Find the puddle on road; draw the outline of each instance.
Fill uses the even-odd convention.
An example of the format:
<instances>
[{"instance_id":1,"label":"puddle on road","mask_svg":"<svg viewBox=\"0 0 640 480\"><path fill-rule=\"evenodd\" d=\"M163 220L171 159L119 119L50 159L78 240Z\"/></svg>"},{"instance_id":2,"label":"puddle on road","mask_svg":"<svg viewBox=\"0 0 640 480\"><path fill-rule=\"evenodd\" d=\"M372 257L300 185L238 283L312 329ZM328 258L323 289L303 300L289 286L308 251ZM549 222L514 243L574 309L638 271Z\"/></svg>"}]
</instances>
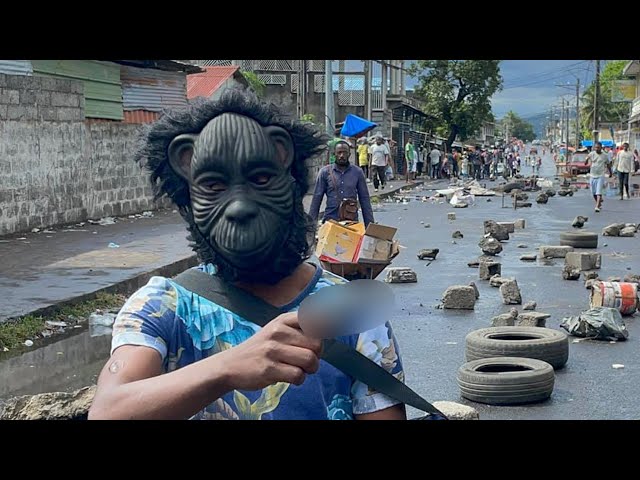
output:
<instances>
[{"instance_id":1,"label":"puddle on road","mask_svg":"<svg viewBox=\"0 0 640 480\"><path fill-rule=\"evenodd\" d=\"M0 354L0 400L21 395L31 395L59 391L70 392L96 382L97 376L104 365L109 355L111 336L110 331L105 335L91 337L91 334L99 333L86 327L82 329L72 330L62 338L58 336L37 349L25 349L18 353Z\"/></svg>"}]
</instances>

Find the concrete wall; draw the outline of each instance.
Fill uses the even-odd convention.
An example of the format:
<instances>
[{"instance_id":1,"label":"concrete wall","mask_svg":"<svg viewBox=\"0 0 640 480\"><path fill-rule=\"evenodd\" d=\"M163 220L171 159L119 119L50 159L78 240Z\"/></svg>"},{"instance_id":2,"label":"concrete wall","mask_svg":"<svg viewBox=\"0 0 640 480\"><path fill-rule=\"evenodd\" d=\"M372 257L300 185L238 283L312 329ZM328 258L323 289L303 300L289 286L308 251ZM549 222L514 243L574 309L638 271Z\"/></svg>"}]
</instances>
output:
<instances>
[{"instance_id":1,"label":"concrete wall","mask_svg":"<svg viewBox=\"0 0 640 480\"><path fill-rule=\"evenodd\" d=\"M110 215L124 215L154 208L150 185L146 177L132 159L135 138L141 126L107 121L84 121L84 98L82 81L39 77L0 75L0 235L13 233L60 224L72 223Z\"/></svg>"}]
</instances>

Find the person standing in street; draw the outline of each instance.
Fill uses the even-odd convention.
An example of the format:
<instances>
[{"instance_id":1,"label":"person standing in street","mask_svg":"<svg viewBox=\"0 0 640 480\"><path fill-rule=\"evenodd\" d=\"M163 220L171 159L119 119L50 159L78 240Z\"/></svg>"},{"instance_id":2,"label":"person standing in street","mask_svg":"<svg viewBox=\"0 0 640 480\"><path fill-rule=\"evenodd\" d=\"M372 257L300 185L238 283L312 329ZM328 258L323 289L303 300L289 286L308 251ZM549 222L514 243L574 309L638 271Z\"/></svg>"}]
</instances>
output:
<instances>
[{"instance_id":1,"label":"person standing in street","mask_svg":"<svg viewBox=\"0 0 640 480\"><path fill-rule=\"evenodd\" d=\"M390 151L388 146L384 142L382 135L376 136L374 145L370 146L371 162L373 170L373 175L374 189L377 193L379 184L384 191L386 181L386 169L390 159Z\"/></svg>"},{"instance_id":2,"label":"person standing in street","mask_svg":"<svg viewBox=\"0 0 640 480\"><path fill-rule=\"evenodd\" d=\"M406 180L407 182L415 180L417 166L416 151L413 144L413 140L410 138L408 138L405 148L406 174Z\"/></svg>"},{"instance_id":3,"label":"person standing in street","mask_svg":"<svg viewBox=\"0 0 640 480\"><path fill-rule=\"evenodd\" d=\"M618 172L618 176L620 187L620 200L624 200L624 190L626 190L627 198L630 199L629 182L629 177L634 171L634 156L629 150L629 145L626 141L623 145L623 149L619 151L616 157L615 165L614 169Z\"/></svg>"},{"instance_id":4,"label":"person standing in street","mask_svg":"<svg viewBox=\"0 0 640 480\"><path fill-rule=\"evenodd\" d=\"M590 187L595 203L595 212L600 212L602 204L602 198L604 186L605 167L611 172L611 166L608 155L603 151L601 142L595 142L595 150L590 152L586 158L585 163L590 165Z\"/></svg>"},{"instance_id":5,"label":"person standing in street","mask_svg":"<svg viewBox=\"0 0 640 480\"><path fill-rule=\"evenodd\" d=\"M431 179L435 179L439 178L440 164L441 153L435 144L429 155L430 159L431 167Z\"/></svg>"},{"instance_id":6,"label":"person standing in street","mask_svg":"<svg viewBox=\"0 0 640 480\"><path fill-rule=\"evenodd\" d=\"M365 226L374 222L373 213L368 189L363 171L349 162L351 147L346 141L340 141L335 144L335 163L324 167L319 171L309 213L313 220L317 222L323 198L326 194L327 198L323 221L330 219L338 221L349 220L357 221L357 214L355 219L341 218L341 204L345 201L359 202L361 209Z\"/></svg>"},{"instance_id":7,"label":"person standing in street","mask_svg":"<svg viewBox=\"0 0 640 480\"><path fill-rule=\"evenodd\" d=\"M359 166L362 170L366 180L369 181L369 155L368 153L369 147L366 141L366 136L358 141L359 144L357 149L358 157L358 162Z\"/></svg>"}]
</instances>

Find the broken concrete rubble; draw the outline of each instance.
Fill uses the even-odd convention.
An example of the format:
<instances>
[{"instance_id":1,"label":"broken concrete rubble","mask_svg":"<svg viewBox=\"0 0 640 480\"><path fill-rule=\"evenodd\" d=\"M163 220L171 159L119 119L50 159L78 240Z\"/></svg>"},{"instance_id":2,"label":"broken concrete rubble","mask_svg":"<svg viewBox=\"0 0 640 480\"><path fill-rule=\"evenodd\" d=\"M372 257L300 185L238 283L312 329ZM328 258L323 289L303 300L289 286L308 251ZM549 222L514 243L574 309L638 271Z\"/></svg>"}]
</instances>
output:
<instances>
[{"instance_id":1,"label":"broken concrete rubble","mask_svg":"<svg viewBox=\"0 0 640 480\"><path fill-rule=\"evenodd\" d=\"M535 254L527 254L520 256L520 260L523 261L536 261L537 259L537 255Z\"/></svg>"},{"instance_id":2,"label":"broken concrete rubble","mask_svg":"<svg viewBox=\"0 0 640 480\"><path fill-rule=\"evenodd\" d=\"M539 312L521 312L515 321L515 325L517 326L546 327L546 319L550 318L550 314Z\"/></svg>"},{"instance_id":3,"label":"broken concrete rubble","mask_svg":"<svg viewBox=\"0 0 640 480\"><path fill-rule=\"evenodd\" d=\"M520 290L515 279L503 283L500 287L500 292L502 296L503 303L508 305L511 304L522 304L522 299Z\"/></svg>"},{"instance_id":4,"label":"broken concrete rubble","mask_svg":"<svg viewBox=\"0 0 640 480\"><path fill-rule=\"evenodd\" d=\"M504 240L509 240L509 233L507 227L503 226L492 220L484 220L484 233L489 234L494 238L499 241Z\"/></svg>"},{"instance_id":5,"label":"broken concrete rubble","mask_svg":"<svg viewBox=\"0 0 640 480\"><path fill-rule=\"evenodd\" d=\"M574 251L573 247L569 246L540 246L539 251L541 258L565 258L567 253Z\"/></svg>"},{"instance_id":6,"label":"broken concrete rubble","mask_svg":"<svg viewBox=\"0 0 640 480\"><path fill-rule=\"evenodd\" d=\"M562 272L562 277L566 280L577 280L581 277L580 276L581 273L579 269L574 267L570 265L565 265Z\"/></svg>"},{"instance_id":7,"label":"broken concrete rubble","mask_svg":"<svg viewBox=\"0 0 640 480\"><path fill-rule=\"evenodd\" d=\"M514 233L515 231L515 222L497 222L498 225L502 227L506 228L507 233ZM485 232L486 234L486 229Z\"/></svg>"},{"instance_id":8,"label":"broken concrete rubble","mask_svg":"<svg viewBox=\"0 0 640 480\"><path fill-rule=\"evenodd\" d=\"M504 249L498 240L492 237L485 237L479 242L479 246L485 254L494 256L498 254Z\"/></svg>"},{"instance_id":9,"label":"broken concrete rubble","mask_svg":"<svg viewBox=\"0 0 640 480\"><path fill-rule=\"evenodd\" d=\"M580 271L589 270L595 270L601 268L601 253L567 252L565 258L565 264L572 267L579 269Z\"/></svg>"},{"instance_id":10,"label":"broken concrete rubble","mask_svg":"<svg viewBox=\"0 0 640 480\"><path fill-rule=\"evenodd\" d=\"M435 248L437 249L423 249L419 251L417 255L418 259L422 260L427 259L435 260L439 252L439 249Z\"/></svg>"},{"instance_id":11,"label":"broken concrete rubble","mask_svg":"<svg viewBox=\"0 0 640 480\"><path fill-rule=\"evenodd\" d=\"M417 283L417 274L411 268L405 267L389 267L387 273L385 280L386 283Z\"/></svg>"},{"instance_id":12,"label":"broken concrete rubble","mask_svg":"<svg viewBox=\"0 0 640 480\"><path fill-rule=\"evenodd\" d=\"M541 193L537 196L536 201L539 204L546 204L548 201L548 197L546 194L542 193Z\"/></svg>"},{"instance_id":13,"label":"broken concrete rubble","mask_svg":"<svg viewBox=\"0 0 640 480\"><path fill-rule=\"evenodd\" d=\"M576 216L578 217L575 217L571 225L575 228L582 228L587 221L588 221L588 217L580 216Z\"/></svg>"},{"instance_id":14,"label":"broken concrete rubble","mask_svg":"<svg viewBox=\"0 0 640 480\"><path fill-rule=\"evenodd\" d=\"M480 296L479 290L478 289L475 283L476 282L470 282L469 285L470 286L475 290L476 299L478 299Z\"/></svg>"},{"instance_id":15,"label":"broken concrete rubble","mask_svg":"<svg viewBox=\"0 0 640 480\"><path fill-rule=\"evenodd\" d=\"M512 278L501 277L501 276L497 274L492 276L489 280L489 282L490 286L495 287L499 287L504 283L508 281L515 280Z\"/></svg>"},{"instance_id":16,"label":"broken concrete rubble","mask_svg":"<svg viewBox=\"0 0 640 480\"><path fill-rule=\"evenodd\" d=\"M455 285L447 288L444 293L442 298L443 304L443 308L448 309L461 309L472 310L475 308L476 296L476 292L474 288L470 286Z\"/></svg>"},{"instance_id":17,"label":"broken concrete rubble","mask_svg":"<svg viewBox=\"0 0 640 480\"><path fill-rule=\"evenodd\" d=\"M526 302L523 307L523 310L535 310L537 303L534 301L528 301L530 302Z\"/></svg>"},{"instance_id":18,"label":"broken concrete rubble","mask_svg":"<svg viewBox=\"0 0 640 480\"><path fill-rule=\"evenodd\" d=\"M479 278L483 280L489 280L492 276L501 274L501 263L493 261L482 261L479 265Z\"/></svg>"}]
</instances>

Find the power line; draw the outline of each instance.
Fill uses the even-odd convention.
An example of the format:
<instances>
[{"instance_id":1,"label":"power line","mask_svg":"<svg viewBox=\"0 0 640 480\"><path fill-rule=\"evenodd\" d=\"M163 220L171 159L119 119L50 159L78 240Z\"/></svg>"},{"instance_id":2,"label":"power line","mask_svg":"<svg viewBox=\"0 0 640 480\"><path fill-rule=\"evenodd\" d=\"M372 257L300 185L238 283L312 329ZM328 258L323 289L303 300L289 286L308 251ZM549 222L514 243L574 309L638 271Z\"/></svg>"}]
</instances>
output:
<instances>
[{"instance_id":1,"label":"power line","mask_svg":"<svg viewBox=\"0 0 640 480\"><path fill-rule=\"evenodd\" d=\"M584 61L580 61L573 64L565 65L558 67L553 68L546 71L539 72L534 74L524 75L510 79L510 82L518 83L524 80L529 80L543 77L549 75L553 74L560 71L566 71L566 70L579 65L590 62L591 61L586 60Z\"/></svg>"}]
</instances>

